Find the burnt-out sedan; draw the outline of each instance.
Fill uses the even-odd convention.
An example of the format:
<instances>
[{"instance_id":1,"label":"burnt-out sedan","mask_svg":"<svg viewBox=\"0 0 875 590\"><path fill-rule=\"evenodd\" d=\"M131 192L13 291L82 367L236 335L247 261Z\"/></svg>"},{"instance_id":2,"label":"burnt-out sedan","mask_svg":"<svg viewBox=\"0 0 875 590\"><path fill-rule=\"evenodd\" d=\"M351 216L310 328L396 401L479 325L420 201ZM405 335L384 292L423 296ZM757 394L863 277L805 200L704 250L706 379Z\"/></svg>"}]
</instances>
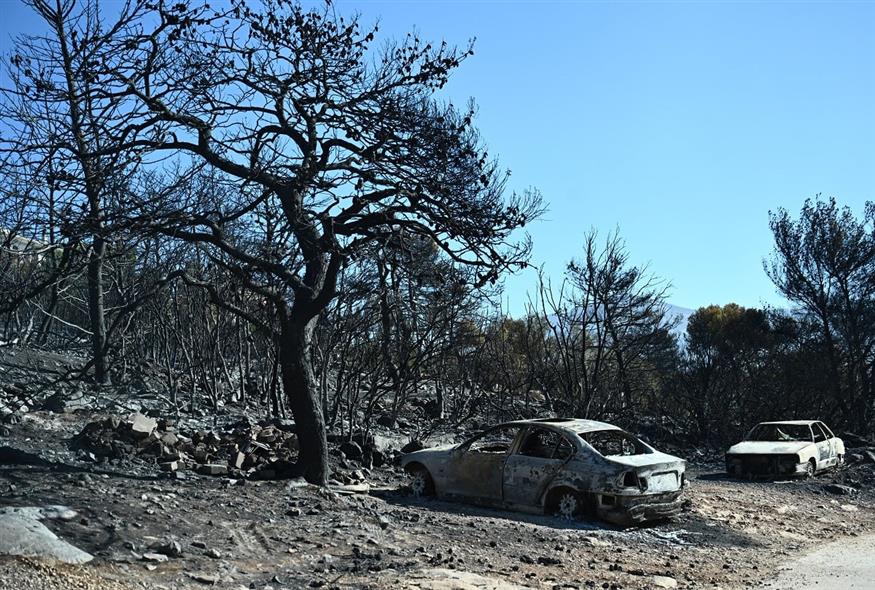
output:
<instances>
[{"instance_id":1,"label":"burnt-out sedan","mask_svg":"<svg viewBox=\"0 0 875 590\"><path fill-rule=\"evenodd\" d=\"M844 444L823 422L811 420L794 420L792 421L764 422L754 427L742 441L729 448L726 454L726 470L729 475L745 477L768 476L814 476L817 472L830 467L836 467L843 463L845 451Z\"/></svg>"},{"instance_id":2,"label":"burnt-out sedan","mask_svg":"<svg viewBox=\"0 0 875 590\"><path fill-rule=\"evenodd\" d=\"M680 497L684 483L685 461L657 450L616 426L591 420L555 418L509 422L495 426L460 444L426 449L407 454L402 459L402 465L411 475L411 487L415 495L428 495L511 509L560 515L569 518L585 517L602 519L617 524L626 525L676 516L681 510Z\"/></svg>"}]
</instances>

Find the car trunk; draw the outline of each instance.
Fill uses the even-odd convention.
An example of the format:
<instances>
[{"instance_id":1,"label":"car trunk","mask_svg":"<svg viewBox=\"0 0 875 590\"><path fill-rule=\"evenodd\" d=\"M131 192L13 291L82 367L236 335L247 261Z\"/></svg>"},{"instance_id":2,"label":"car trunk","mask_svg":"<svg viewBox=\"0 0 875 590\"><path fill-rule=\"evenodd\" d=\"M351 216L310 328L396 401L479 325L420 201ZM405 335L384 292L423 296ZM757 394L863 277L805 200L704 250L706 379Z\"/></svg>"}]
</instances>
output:
<instances>
[{"instance_id":1,"label":"car trunk","mask_svg":"<svg viewBox=\"0 0 875 590\"><path fill-rule=\"evenodd\" d=\"M625 467L636 474L638 481L637 486L626 486L632 488L629 493L642 494L640 493L655 494L677 491L683 486L683 475L685 471L685 461L660 453L649 453L645 454L624 456L613 456L608 459Z\"/></svg>"}]
</instances>

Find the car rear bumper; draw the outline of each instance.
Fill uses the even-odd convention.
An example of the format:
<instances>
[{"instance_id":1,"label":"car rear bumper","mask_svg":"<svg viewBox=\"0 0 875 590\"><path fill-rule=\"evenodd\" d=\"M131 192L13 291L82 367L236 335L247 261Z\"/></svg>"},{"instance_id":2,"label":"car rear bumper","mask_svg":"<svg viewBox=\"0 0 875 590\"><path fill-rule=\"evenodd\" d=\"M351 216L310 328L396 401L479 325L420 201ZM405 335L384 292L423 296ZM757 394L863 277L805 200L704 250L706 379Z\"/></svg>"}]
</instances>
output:
<instances>
[{"instance_id":1,"label":"car rear bumper","mask_svg":"<svg viewBox=\"0 0 875 590\"><path fill-rule=\"evenodd\" d=\"M648 521L660 520L674 517L679 515L682 509L681 490L673 492L635 496L600 496L597 510L598 516L608 522L623 526L638 524ZM613 504L604 505L604 501L609 498Z\"/></svg>"}]
</instances>

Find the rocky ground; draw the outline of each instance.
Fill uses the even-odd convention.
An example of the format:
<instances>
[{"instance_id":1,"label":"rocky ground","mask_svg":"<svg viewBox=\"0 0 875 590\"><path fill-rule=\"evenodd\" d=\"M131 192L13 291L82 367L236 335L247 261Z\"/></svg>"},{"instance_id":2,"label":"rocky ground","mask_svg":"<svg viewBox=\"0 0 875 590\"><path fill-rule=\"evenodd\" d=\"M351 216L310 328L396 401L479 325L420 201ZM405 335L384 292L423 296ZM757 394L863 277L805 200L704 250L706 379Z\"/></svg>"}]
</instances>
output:
<instances>
[{"instance_id":1,"label":"rocky ground","mask_svg":"<svg viewBox=\"0 0 875 590\"><path fill-rule=\"evenodd\" d=\"M0 588L41 589L226 588L230 589L337 588L738 588L758 585L799 554L830 541L859 536L875 529L875 469L864 449L856 453L856 464L810 480L748 482L725 478L718 465L692 453L686 510L678 520L626 530L595 523L567 522L554 517L524 515L411 497L404 488L404 476L392 462L397 452L382 445L334 449L335 480L329 489L314 488L298 480L275 479L295 446L283 425L229 418L222 424L131 416L129 407L107 406L102 414L11 408L0 433L0 507L63 505L78 511L76 518L48 520L44 524L65 540L96 557L87 565L69 566L19 558L0 558Z\"/></svg>"}]
</instances>

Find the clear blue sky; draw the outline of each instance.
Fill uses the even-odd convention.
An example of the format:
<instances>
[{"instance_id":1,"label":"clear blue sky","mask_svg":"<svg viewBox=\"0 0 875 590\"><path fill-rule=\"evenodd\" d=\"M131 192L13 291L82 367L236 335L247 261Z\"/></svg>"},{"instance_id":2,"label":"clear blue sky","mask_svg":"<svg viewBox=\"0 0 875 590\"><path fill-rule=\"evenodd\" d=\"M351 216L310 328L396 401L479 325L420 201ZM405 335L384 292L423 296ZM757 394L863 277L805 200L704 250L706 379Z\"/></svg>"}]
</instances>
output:
<instances>
[{"instance_id":1,"label":"clear blue sky","mask_svg":"<svg viewBox=\"0 0 875 590\"><path fill-rule=\"evenodd\" d=\"M673 283L672 304L693 308L711 303L783 304L762 269L762 260L771 250L767 211L781 206L797 212L805 198L822 192L861 213L864 202L875 194L875 2L446 2L378 2L338 0L338 11L361 13L365 21L382 20L382 34L399 35L415 27L424 38L459 43L476 36L476 54L458 71L446 94L459 104L474 96L480 108L478 124L491 149L511 171L514 188L538 187L549 203L549 212L531 230L535 243L533 262L559 278L566 261L579 254L583 233L592 226L605 233L619 226L634 260ZM8 48L8 34L33 25L16 1L0 0L6 17L0 22L0 44ZM531 271L507 281L510 309L518 313L535 278Z\"/></svg>"}]
</instances>

